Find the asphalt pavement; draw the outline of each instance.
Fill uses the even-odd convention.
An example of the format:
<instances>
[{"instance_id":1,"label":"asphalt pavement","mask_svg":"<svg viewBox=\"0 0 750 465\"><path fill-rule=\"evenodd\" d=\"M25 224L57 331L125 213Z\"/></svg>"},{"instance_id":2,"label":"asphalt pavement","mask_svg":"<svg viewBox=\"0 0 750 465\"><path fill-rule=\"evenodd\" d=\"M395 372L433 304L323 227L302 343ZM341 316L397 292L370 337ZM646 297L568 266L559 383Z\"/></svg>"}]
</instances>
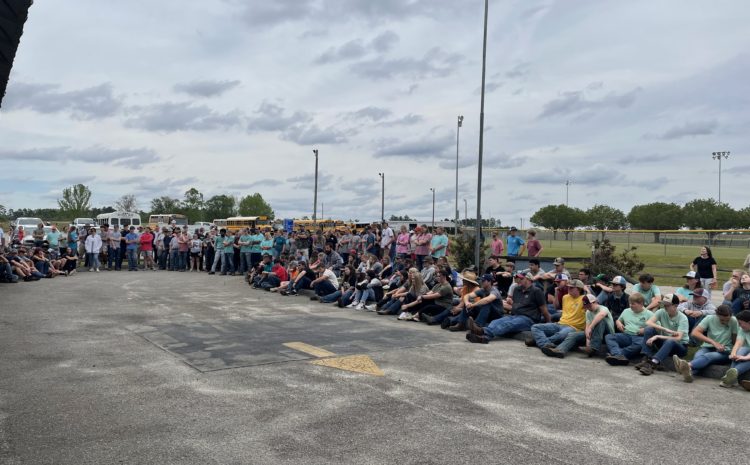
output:
<instances>
[{"instance_id":1,"label":"asphalt pavement","mask_svg":"<svg viewBox=\"0 0 750 465\"><path fill-rule=\"evenodd\" d=\"M714 379L699 379L689 386L669 372L644 377L628 367L610 367L602 361L571 354L565 360L551 359L515 340L494 341L488 345L469 344L458 334L416 323L320 304L303 297L286 297L250 289L240 278L199 273L123 272L79 273L72 277L0 286L0 464L458 464L469 463L498 464L742 463L746 458L749 393L741 389L722 389Z\"/></svg>"}]
</instances>

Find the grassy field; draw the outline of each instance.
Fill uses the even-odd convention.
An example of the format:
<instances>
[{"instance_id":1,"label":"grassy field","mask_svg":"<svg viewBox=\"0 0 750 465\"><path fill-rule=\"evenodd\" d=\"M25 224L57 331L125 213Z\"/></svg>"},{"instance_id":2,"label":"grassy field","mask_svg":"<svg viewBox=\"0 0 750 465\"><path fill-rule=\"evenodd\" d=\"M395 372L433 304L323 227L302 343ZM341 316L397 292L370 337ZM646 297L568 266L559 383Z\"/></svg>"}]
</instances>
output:
<instances>
[{"instance_id":1,"label":"grassy field","mask_svg":"<svg viewBox=\"0 0 750 465\"><path fill-rule=\"evenodd\" d=\"M699 253L699 247L693 246L667 246L665 256L665 247L661 244L631 244L637 248L635 252L646 264L645 272L651 273L657 277L657 284L677 286L685 283L682 277L689 270L689 266L692 261ZM580 257L591 256L591 242L562 241L543 240L544 249L542 253L543 257ZM720 269L727 269L742 268L743 263L750 249L740 248L716 248L711 249ZM731 272L723 272L719 271L719 283L720 287L729 277ZM627 244L616 244L616 253L618 253L627 248ZM569 268L577 269L581 266L579 262L571 261ZM681 270L664 265L675 265L682 266Z\"/></svg>"}]
</instances>

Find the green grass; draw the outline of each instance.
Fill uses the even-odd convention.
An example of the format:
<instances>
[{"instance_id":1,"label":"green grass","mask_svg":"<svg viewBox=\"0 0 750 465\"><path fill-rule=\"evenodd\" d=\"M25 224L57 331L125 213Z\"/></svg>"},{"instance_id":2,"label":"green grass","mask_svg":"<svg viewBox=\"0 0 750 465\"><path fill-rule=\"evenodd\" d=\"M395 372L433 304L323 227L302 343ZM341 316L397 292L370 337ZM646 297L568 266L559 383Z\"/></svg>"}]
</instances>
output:
<instances>
[{"instance_id":1,"label":"green grass","mask_svg":"<svg viewBox=\"0 0 750 465\"><path fill-rule=\"evenodd\" d=\"M689 269L689 265L699 252L699 247L668 245L665 252L665 247L661 244L630 244L637 248L635 252L646 264L645 272L655 275L657 284L676 286L683 285L685 281L682 277ZM544 249L542 253L542 257L585 257L590 256L592 243L580 241L543 240ZM728 269L741 268L746 257L750 250L745 248L711 248L719 269ZM719 271L719 288L729 279L730 273ZM615 243L617 254L628 247L627 243ZM581 266L578 262L572 261L569 268L577 269ZM666 267L662 265L680 265L682 269Z\"/></svg>"}]
</instances>

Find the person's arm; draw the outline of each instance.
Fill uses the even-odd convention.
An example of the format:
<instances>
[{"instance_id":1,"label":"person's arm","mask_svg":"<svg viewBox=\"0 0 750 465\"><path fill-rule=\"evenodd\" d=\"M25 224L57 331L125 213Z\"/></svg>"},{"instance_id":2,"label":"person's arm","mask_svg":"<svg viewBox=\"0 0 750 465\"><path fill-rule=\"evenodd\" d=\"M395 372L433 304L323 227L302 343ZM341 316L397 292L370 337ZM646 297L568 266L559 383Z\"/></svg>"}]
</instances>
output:
<instances>
[{"instance_id":1,"label":"person's arm","mask_svg":"<svg viewBox=\"0 0 750 465\"><path fill-rule=\"evenodd\" d=\"M546 322L548 323L552 320L546 305L540 305L539 310L542 314Z\"/></svg>"},{"instance_id":2,"label":"person's arm","mask_svg":"<svg viewBox=\"0 0 750 465\"><path fill-rule=\"evenodd\" d=\"M690 264L690 270L695 272L696 270L697 272L696 260L695 258Z\"/></svg>"},{"instance_id":3,"label":"person's arm","mask_svg":"<svg viewBox=\"0 0 750 465\"><path fill-rule=\"evenodd\" d=\"M622 314L616 321L616 327L620 332L624 332L625 331L625 327L623 323Z\"/></svg>"},{"instance_id":4,"label":"person's arm","mask_svg":"<svg viewBox=\"0 0 750 465\"><path fill-rule=\"evenodd\" d=\"M732 299L735 289L737 289L739 283L733 278L731 281L731 284L728 290L724 295L725 300L730 301L734 300Z\"/></svg>"},{"instance_id":5,"label":"person's arm","mask_svg":"<svg viewBox=\"0 0 750 465\"><path fill-rule=\"evenodd\" d=\"M647 342L651 346L657 339L670 340L668 339L674 340L678 342L682 340L683 333L679 331L675 331L661 326L656 323L656 316L653 316L645 323L650 327L663 332L667 334L663 335L658 334L651 337Z\"/></svg>"},{"instance_id":6,"label":"person's arm","mask_svg":"<svg viewBox=\"0 0 750 465\"><path fill-rule=\"evenodd\" d=\"M649 304L647 308L648 310L652 310L659 307L661 300L661 296L660 294L656 294L652 299L651 303Z\"/></svg>"},{"instance_id":7,"label":"person's arm","mask_svg":"<svg viewBox=\"0 0 750 465\"><path fill-rule=\"evenodd\" d=\"M717 283L717 279L718 275L717 270L717 266L715 262L713 265L712 263L712 271L713 277L712 284L715 286Z\"/></svg>"},{"instance_id":8,"label":"person's arm","mask_svg":"<svg viewBox=\"0 0 750 465\"><path fill-rule=\"evenodd\" d=\"M724 352L725 346L717 342L705 335L703 326L697 325L693 330L691 334L694 338L701 342L707 343L713 346L716 350L720 352Z\"/></svg>"},{"instance_id":9,"label":"person's arm","mask_svg":"<svg viewBox=\"0 0 750 465\"><path fill-rule=\"evenodd\" d=\"M539 257L544 249L544 248L541 241L537 241L539 244L539 249L535 257Z\"/></svg>"},{"instance_id":10,"label":"person's arm","mask_svg":"<svg viewBox=\"0 0 750 465\"><path fill-rule=\"evenodd\" d=\"M737 353L740 348L744 346L744 339L737 337L733 346L732 351L729 358L734 361L746 361L750 360L750 353L743 356L738 356Z\"/></svg>"}]
</instances>

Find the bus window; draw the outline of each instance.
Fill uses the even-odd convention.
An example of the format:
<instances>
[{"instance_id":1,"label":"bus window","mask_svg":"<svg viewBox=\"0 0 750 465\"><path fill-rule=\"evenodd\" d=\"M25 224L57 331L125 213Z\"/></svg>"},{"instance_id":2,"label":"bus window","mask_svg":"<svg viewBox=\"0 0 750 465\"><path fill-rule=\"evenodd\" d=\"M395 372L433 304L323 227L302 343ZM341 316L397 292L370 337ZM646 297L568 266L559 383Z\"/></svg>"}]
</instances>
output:
<instances>
[{"instance_id":1,"label":"bus window","mask_svg":"<svg viewBox=\"0 0 750 465\"><path fill-rule=\"evenodd\" d=\"M119 226L120 223L118 218L110 218L110 226Z\"/></svg>"},{"instance_id":2,"label":"bus window","mask_svg":"<svg viewBox=\"0 0 750 465\"><path fill-rule=\"evenodd\" d=\"M141 224L140 221L140 219L135 218L132 220L132 224L137 226Z\"/></svg>"}]
</instances>

